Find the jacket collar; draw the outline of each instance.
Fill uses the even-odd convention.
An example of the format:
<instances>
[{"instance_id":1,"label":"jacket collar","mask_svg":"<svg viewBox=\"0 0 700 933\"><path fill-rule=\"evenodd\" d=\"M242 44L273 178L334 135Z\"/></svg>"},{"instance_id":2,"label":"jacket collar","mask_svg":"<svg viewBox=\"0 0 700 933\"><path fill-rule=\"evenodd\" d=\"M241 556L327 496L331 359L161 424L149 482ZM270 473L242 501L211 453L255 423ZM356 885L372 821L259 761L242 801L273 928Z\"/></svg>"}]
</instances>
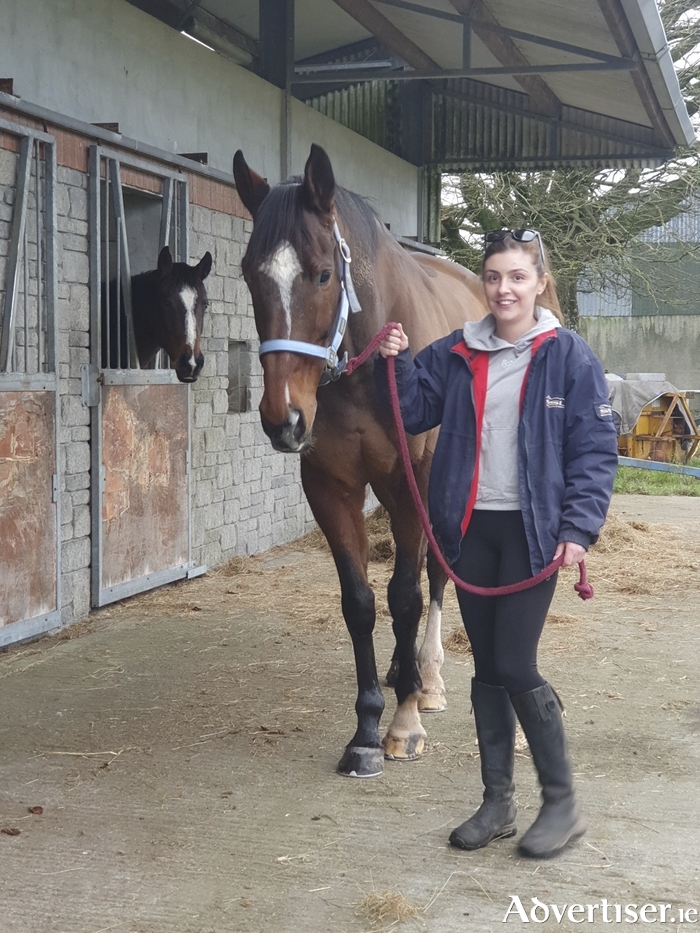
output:
<instances>
[{"instance_id":1,"label":"jacket collar","mask_svg":"<svg viewBox=\"0 0 700 933\"><path fill-rule=\"evenodd\" d=\"M487 351L470 348L463 337L451 348L451 352L463 357L469 364L479 354L489 352ZM533 340L531 348L531 356L533 357L545 341L551 338L557 339L558 335L558 328L554 328L537 335Z\"/></svg>"}]
</instances>

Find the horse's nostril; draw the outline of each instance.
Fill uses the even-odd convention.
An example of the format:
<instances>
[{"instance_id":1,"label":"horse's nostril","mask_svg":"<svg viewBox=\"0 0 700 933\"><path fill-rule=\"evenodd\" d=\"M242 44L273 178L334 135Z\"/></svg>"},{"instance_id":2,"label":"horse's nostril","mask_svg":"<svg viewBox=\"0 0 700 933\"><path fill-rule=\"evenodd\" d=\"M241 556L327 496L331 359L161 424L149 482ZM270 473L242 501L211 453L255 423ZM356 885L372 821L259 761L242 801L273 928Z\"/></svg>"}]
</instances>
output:
<instances>
[{"instance_id":1,"label":"horse's nostril","mask_svg":"<svg viewBox=\"0 0 700 933\"><path fill-rule=\"evenodd\" d=\"M286 418L282 423L274 424L267 419L261 414L261 423L266 434L270 439L274 448L284 452L298 452L303 448L306 429L305 419L302 411L298 409L289 409Z\"/></svg>"},{"instance_id":2,"label":"horse's nostril","mask_svg":"<svg viewBox=\"0 0 700 933\"><path fill-rule=\"evenodd\" d=\"M298 443L303 438L306 432L305 418L302 411L298 409L291 409L289 415L289 424L293 437Z\"/></svg>"}]
</instances>

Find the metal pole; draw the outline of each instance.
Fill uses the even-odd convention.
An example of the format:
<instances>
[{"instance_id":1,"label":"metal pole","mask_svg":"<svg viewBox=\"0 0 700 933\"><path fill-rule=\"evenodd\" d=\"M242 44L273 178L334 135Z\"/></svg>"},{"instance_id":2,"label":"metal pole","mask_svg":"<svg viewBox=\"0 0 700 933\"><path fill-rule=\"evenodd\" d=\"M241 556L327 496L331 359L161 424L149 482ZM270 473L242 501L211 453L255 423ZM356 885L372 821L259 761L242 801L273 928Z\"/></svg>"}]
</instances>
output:
<instances>
[{"instance_id":1,"label":"metal pole","mask_svg":"<svg viewBox=\"0 0 700 933\"><path fill-rule=\"evenodd\" d=\"M30 148L32 141L30 137L24 137L20 140L15 201L7 263L7 284L0 337L0 371L7 372L11 371L14 346L14 337L16 310L20 271L19 259L24 237L26 222L29 173L31 169Z\"/></svg>"},{"instance_id":2,"label":"metal pole","mask_svg":"<svg viewBox=\"0 0 700 933\"><path fill-rule=\"evenodd\" d=\"M29 373L29 266L29 239L28 224L25 224L24 237L23 254L23 303L24 319L23 323L24 349L24 359L23 370L25 374Z\"/></svg>"},{"instance_id":3,"label":"metal pole","mask_svg":"<svg viewBox=\"0 0 700 933\"><path fill-rule=\"evenodd\" d=\"M115 213L117 217L117 226L120 266L118 282L121 287L122 297L127 328L127 368L139 368L133 323L130 264L123 198L120 175L120 165L116 159L109 159L112 178L112 200Z\"/></svg>"},{"instance_id":4,"label":"metal pole","mask_svg":"<svg viewBox=\"0 0 700 933\"><path fill-rule=\"evenodd\" d=\"M172 178L163 178L163 186L161 216L158 254L163 248L170 243L170 232L172 215L174 183Z\"/></svg>"},{"instance_id":5,"label":"metal pole","mask_svg":"<svg viewBox=\"0 0 700 933\"><path fill-rule=\"evenodd\" d=\"M102 296L102 288L104 288L105 314L103 318L100 314L101 324L105 330L106 358L99 362L106 368L111 368L111 319L112 311L110 306L111 296L111 250L110 205L110 180L107 160L105 161L104 200L104 208L103 245L101 239L97 239L98 249L104 250L104 275L105 279L101 280L98 302ZM97 181L99 191L100 184L102 159L99 159ZM117 301L117 322L119 315L119 306ZM117 296L119 291L117 286Z\"/></svg>"}]
</instances>

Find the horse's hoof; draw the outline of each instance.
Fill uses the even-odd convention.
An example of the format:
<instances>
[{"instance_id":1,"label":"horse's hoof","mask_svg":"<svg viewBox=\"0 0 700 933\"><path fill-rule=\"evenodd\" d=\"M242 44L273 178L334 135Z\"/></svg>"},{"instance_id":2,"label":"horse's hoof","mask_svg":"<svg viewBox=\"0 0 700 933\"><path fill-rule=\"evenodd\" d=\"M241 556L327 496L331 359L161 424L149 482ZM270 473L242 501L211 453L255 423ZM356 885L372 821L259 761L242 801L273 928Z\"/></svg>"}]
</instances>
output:
<instances>
[{"instance_id":1,"label":"horse's hoof","mask_svg":"<svg viewBox=\"0 0 700 933\"><path fill-rule=\"evenodd\" d=\"M401 737L395 737L387 734L383 740L384 752L384 756L387 760L398 761L411 761L416 760L422 756L424 749L424 735L417 733L410 734L412 735Z\"/></svg>"},{"instance_id":2,"label":"horse's hoof","mask_svg":"<svg viewBox=\"0 0 700 933\"><path fill-rule=\"evenodd\" d=\"M445 711L447 707L446 699L444 693L421 693L418 698L418 710L422 713L437 713Z\"/></svg>"},{"instance_id":3,"label":"horse's hoof","mask_svg":"<svg viewBox=\"0 0 700 933\"><path fill-rule=\"evenodd\" d=\"M337 772L343 776L355 778L370 778L380 776L383 772L383 764L384 752L383 748L353 747L348 745L337 767Z\"/></svg>"}]
</instances>

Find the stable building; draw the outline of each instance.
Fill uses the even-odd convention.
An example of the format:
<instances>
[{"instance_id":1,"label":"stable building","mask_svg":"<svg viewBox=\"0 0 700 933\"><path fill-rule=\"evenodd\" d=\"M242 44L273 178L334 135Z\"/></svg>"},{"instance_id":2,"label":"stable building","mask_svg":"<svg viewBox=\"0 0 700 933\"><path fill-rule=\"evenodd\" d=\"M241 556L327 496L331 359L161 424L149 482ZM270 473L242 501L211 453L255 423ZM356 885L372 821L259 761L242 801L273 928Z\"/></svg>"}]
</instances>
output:
<instances>
[{"instance_id":1,"label":"stable building","mask_svg":"<svg viewBox=\"0 0 700 933\"><path fill-rule=\"evenodd\" d=\"M445 172L571 166L658 165L693 138L656 8L646 0L522 0L420 0L4 0L0 19L0 646L26 639L85 616L90 609L294 539L312 526L298 479L298 461L271 450L256 415L262 382L251 302L239 268L252 223L237 194L231 171L233 153L242 148L249 164L272 184L301 171L313 141L329 152L338 183L365 196L405 248L431 250L439 245L440 177ZM202 342L206 365L196 384L181 384L163 353L153 368L110 364L100 343L105 326L103 285L117 280L127 301L130 277L154 268L165 245L176 260L196 264L207 251L213 256Z\"/></svg>"}]
</instances>

